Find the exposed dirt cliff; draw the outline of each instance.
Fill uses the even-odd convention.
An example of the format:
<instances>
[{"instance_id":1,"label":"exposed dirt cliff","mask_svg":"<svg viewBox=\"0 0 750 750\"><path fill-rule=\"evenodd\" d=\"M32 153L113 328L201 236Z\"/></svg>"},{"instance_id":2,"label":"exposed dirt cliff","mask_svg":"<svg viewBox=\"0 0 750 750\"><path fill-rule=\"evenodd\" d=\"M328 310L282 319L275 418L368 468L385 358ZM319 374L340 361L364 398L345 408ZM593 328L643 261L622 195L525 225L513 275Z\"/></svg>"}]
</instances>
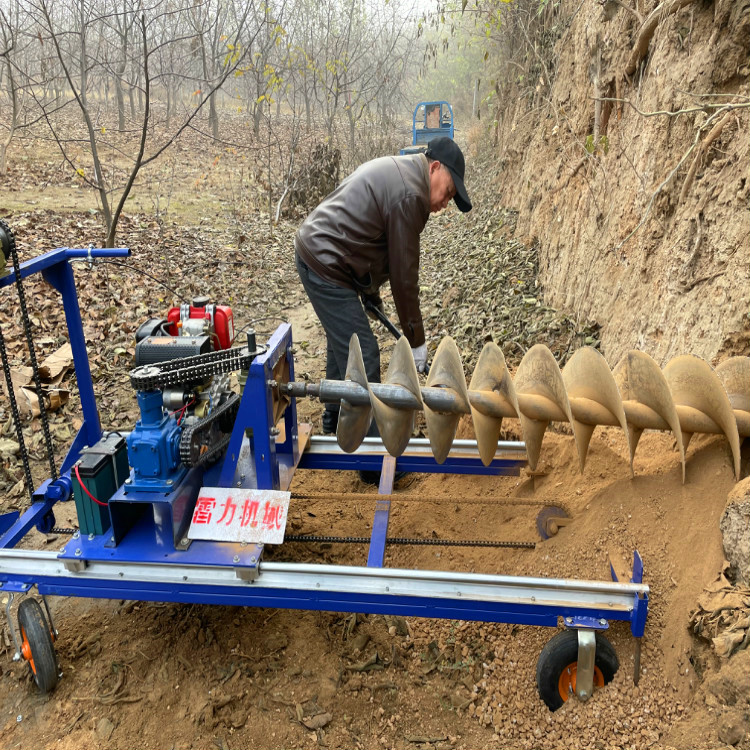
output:
<instances>
[{"instance_id":1,"label":"exposed dirt cliff","mask_svg":"<svg viewBox=\"0 0 750 750\"><path fill-rule=\"evenodd\" d=\"M602 349L612 365L630 348L644 349L661 364L679 353L692 353L710 360L750 352L750 226L748 166L750 155L750 3L746 0L693 1L689 0L609 0L602 4L563 0L538 55L541 69L535 93L519 86L504 90L498 120L496 149L503 168L498 183L498 200L519 210L518 232L540 243L540 277L548 303L602 324Z\"/></svg>"}]
</instances>

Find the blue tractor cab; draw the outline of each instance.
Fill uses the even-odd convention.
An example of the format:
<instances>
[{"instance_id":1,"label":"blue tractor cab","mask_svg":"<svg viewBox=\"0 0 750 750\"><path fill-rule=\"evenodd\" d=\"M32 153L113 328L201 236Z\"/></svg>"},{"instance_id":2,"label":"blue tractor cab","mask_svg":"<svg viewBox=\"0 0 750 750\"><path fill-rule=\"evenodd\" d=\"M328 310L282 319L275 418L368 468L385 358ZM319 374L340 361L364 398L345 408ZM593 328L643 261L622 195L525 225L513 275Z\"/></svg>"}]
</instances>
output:
<instances>
[{"instance_id":1,"label":"blue tractor cab","mask_svg":"<svg viewBox=\"0 0 750 750\"><path fill-rule=\"evenodd\" d=\"M440 136L454 137L454 121L452 107L447 101L424 101L417 104L413 113L412 136L412 145L402 149L399 154L415 154L426 150L428 143L434 138Z\"/></svg>"}]
</instances>

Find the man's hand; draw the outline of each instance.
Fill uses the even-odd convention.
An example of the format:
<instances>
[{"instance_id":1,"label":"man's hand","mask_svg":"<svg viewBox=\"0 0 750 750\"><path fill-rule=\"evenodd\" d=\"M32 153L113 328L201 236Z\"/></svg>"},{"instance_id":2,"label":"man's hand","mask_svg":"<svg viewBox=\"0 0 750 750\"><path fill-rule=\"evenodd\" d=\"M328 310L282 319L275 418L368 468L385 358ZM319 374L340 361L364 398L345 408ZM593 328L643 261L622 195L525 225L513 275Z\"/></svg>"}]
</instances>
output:
<instances>
[{"instance_id":1,"label":"man's hand","mask_svg":"<svg viewBox=\"0 0 750 750\"><path fill-rule=\"evenodd\" d=\"M417 371L420 373L424 373L427 365L427 348L426 342L417 347L412 347L412 353Z\"/></svg>"},{"instance_id":2,"label":"man's hand","mask_svg":"<svg viewBox=\"0 0 750 750\"><path fill-rule=\"evenodd\" d=\"M385 317L385 311L383 302L380 296L363 296L364 305L367 316L372 320L376 322L381 322L381 320L373 309L374 308L380 312Z\"/></svg>"}]
</instances>

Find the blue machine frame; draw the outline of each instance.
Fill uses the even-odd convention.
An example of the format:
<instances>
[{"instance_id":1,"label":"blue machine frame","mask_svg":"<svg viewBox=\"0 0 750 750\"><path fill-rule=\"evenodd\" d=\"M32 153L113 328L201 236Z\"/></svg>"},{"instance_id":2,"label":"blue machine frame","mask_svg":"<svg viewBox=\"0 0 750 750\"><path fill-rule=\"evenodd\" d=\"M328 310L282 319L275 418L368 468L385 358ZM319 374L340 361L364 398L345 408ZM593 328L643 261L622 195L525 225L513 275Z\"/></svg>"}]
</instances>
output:
<instances>
[{"instance_id":1,"label":"blue machine frame","mask_svg":"<svg viewBox=\"0 0 750 750\"><path fill-rule=\"evenodd\" d=\"M71 262L110 257L128 257L129 249L61 249L22 264L21 277L40 272L62 296L81 399L83 422L63 462L59 479L46 479L34 492L32 505L21 516L16 512L0 516L0 590L24 593L36 586L40 594L193 603L205 603L379 613L554 626L562 616L571 627L605 629L609 620L627 621L634 636L643 636L648 606L648 586L642 583L642 563L636 551L631 582L582 581L383 568L395 468L411 471L507 475L518 475L526 457L523 444L509 444L487 468L474 455L450 455L442 466L416 449L395 460L386 454L380 441L368 441L354 454L343 454L330 438L309 438L310 426L298 424L295 400L280 403L275 379L294 380L291 326L281 325L251 364L225 458L207 469L191 468L167 492L133 491L126 481L110 500L111 528L101 535L76 533L60 552L13 549L33 527L48 533L54 525L54 504L71 498L71 469L84 447L93 445L102 437ZM202 486L288 490L296 469L382 469L380 499L375 506L367 567L261 562L263 545L188 540L186 534L198 492ZM14 273L0 280L0 288L14 283Z\"/></svg>"}]
</instances>

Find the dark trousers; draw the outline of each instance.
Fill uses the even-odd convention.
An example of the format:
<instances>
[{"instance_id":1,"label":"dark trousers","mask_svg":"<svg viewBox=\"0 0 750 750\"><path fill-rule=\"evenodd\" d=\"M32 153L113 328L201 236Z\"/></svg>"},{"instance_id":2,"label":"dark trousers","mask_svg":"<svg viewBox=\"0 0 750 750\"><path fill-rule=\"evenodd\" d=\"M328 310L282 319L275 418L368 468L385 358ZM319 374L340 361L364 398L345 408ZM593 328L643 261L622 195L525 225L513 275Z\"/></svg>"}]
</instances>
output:
<instances>
[{"instance_id":1,"label":"dark trousers","mask_svg":"<svg viewBox=\"0 0 750 750\"><path fill-rule=\"evenodd\" d=\"M295 254L296 265L304 288L325 331L327 339L326 378L332 380L344 380L347 366L350 339L353 333L357 334L362 352L368 382L380 383L380 354L378 345L359 297L356 291L338 286L323 279L315 273ZM326 411L338 412L340 404L326 404Z\"/></svg>"}]
</instances>

